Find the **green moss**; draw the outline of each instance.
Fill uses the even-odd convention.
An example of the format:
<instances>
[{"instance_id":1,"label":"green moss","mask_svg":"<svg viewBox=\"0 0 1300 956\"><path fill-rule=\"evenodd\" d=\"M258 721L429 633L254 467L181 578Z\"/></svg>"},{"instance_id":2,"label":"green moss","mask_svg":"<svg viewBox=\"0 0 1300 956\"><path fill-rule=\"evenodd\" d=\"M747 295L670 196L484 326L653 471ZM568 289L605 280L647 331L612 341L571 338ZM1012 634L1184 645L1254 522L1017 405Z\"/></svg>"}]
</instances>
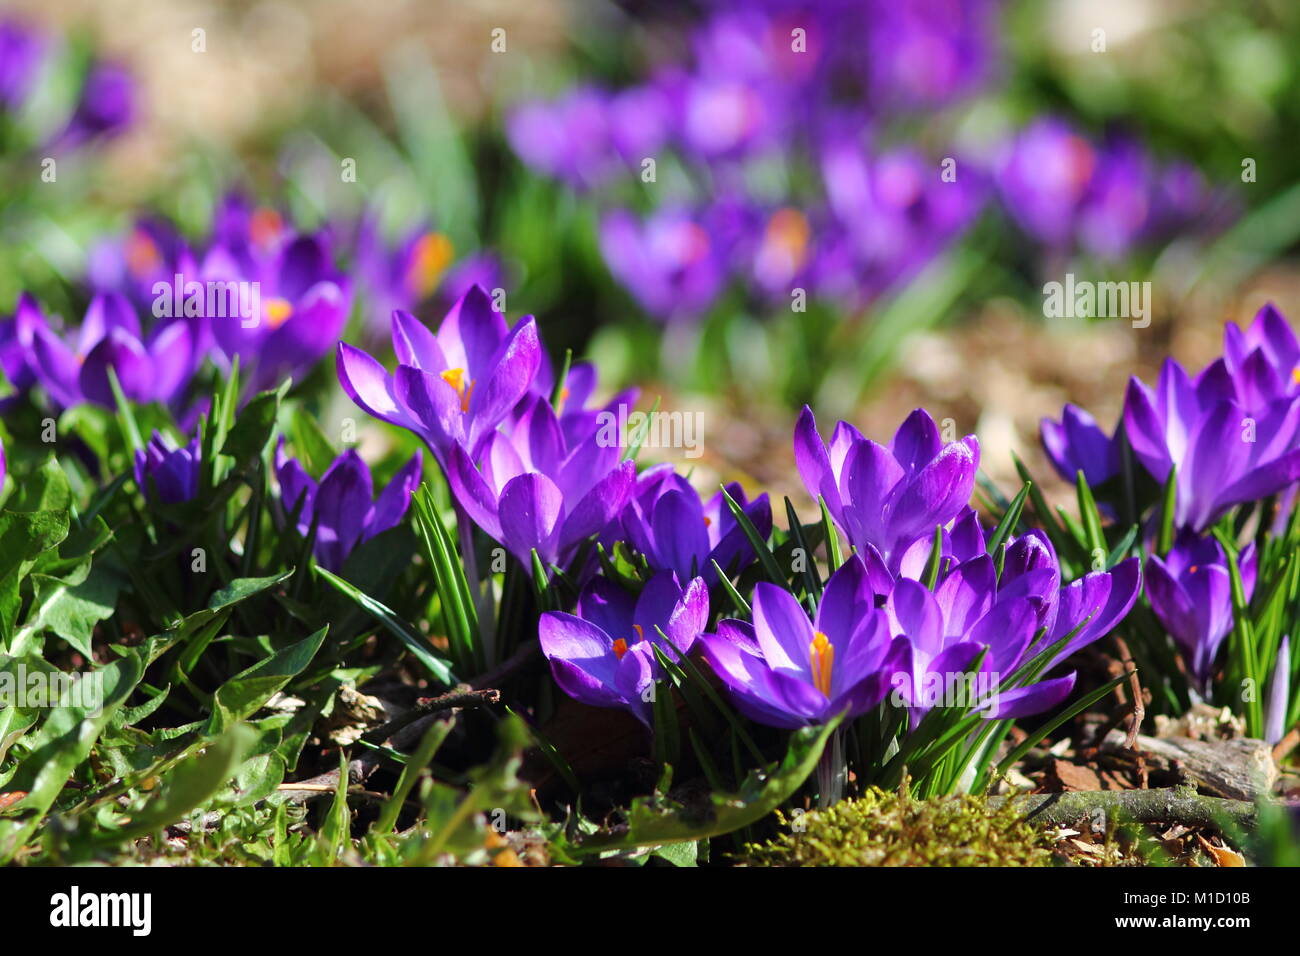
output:
<instances>
[{"instance_id":1,"label":"green moss","mask_svg":"<svg viewBox=\"0 0 1300 956\"><path fill-rule=\"evenodd\" d=\"M826 810L811 811L788 818L777 814L787 832L769 842L744 846L737 862L759 866L1044 866L1052 864L1052 838L1024 821L1010 808L990 809L984 797L961 796L920 801L874 789L858 799L846 800Z\"/></svg>"}]
</instances>

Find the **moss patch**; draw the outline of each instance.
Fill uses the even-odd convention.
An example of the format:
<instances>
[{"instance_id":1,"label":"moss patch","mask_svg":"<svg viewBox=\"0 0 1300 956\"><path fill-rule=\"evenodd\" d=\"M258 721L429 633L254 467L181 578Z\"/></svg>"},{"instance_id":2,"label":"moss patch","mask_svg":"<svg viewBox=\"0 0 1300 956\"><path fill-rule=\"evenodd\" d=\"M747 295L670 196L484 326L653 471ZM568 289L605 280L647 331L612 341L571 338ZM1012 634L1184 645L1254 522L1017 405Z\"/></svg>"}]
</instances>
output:
<instances>
[{"instance_id":1,"label":"moss patch","mask_svg":"<svg viewBox=\"0 0 1300 956\"><path fill-rule=\"evenodd\" d=\"M1046 866L1052 864L1052 836L1023 821L1011 807L990 809L984 797L963 796L921 801L874 789L858 799L847 800L825 810L810 811L790 818L777 814L788 832L766 843L746 845L738 857L738 863L759 866Z\"/></svg>"}]
</instances>

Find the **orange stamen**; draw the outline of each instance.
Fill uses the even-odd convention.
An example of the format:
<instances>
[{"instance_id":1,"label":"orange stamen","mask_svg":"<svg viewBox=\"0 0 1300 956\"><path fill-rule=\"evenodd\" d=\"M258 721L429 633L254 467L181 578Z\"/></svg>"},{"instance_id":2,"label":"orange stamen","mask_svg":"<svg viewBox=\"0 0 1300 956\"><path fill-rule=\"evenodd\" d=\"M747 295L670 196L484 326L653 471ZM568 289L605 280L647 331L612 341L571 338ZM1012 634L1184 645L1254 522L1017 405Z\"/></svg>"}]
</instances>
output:
<instances>
[{"instance_id":1,"label":"orange stamen","mask_svg":"<svg viewBox=\"0 0 1300 956\"><path fill-rule=\"evenodd\" d=\"M620 638L613 641L613 650L617 659L621 660L628 650L628 645L626 640Z\"/></svg>"},{"instance_id":2,"label":"orange stamen","mask_svg":"<svg viewBox=\"0 0 1300 956\"><path fill-rule=\"evenodd\" d=\"M439 233L427 233L416 240L406 277L408 282L416 291L419 298L427 297L436 287L443 273L453 259L454 251L452 243L446 236Z\"/></svg>"},{"instance_id":3,"label":"orange stamen","mask_svg":"<svg viewBox=\"0 0 1300 956\"><path fill-rule=\"evenodd\" d=\"M810 645L810 661L814 686L826 697L830 698L832 672L834 656L834 648L825 634L818 631Z\"/></svg>"},{"instance_id":4,"label":"orange stamen","mask_svg":"<svg viewBox=\"0 0 1300 956\"><path fill-rule=\"evenodd\" d=\"M266 301L263 311L269 326L273 329L277 328L290 318L294 312L292 304L283 298L273 298Z\"/></svg>"}]
</instances>

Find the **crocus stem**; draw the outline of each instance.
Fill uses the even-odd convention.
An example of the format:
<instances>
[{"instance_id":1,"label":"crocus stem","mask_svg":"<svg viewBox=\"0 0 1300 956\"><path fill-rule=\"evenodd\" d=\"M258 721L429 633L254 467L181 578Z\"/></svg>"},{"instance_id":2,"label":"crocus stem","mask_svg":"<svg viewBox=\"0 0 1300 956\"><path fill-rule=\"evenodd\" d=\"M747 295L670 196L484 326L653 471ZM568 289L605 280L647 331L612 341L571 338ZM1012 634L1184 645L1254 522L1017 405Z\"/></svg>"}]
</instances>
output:
<instances>
[{"instance_id":1,"label":"crocus stem","mask_svg":"<svg viewBox=\"0 0 1300 956\"><path fill-rule=\"evenodd\" d=\"M844 732L842 728L837 728L832 734L822 753L817 766L818 794L818 807L824 809L843 799L847 776L843 736Z\"/></svg>"}]
</instances>

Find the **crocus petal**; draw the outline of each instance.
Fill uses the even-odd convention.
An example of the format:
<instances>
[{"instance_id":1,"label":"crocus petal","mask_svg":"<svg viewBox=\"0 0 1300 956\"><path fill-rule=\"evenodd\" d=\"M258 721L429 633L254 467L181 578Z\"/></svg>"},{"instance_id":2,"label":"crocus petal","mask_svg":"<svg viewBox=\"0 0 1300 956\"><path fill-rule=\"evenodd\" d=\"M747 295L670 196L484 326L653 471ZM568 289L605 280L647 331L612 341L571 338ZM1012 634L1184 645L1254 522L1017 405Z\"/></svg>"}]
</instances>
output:
<instances>
[{"instance_id":1,"label":"crocus petal","mask_svg":"<svg viewBox=\"0 0 1300 956\"><path fill-rule=\"evenodd\" d=\"M402 310L394 310L391 321L391 337L395 355L399 364L411 366L433 374L438 375L450 368L434 334L421 322L409 313Z\"/></svg>"},{"instance_id":2,"label":"crocus petal","mask_svg":"<svg viewBox=\"0 0 1300 956\"><path fill-rule=\"evenodd\" d=\"M555 545L559 522L563 512L563 496L551 480L540 474L528 473L512 479L502 490L498 506L502 543L531 570L531 551L536 549L544 564L554 561L557 555Z\"/></svg>"},{"instance_id":3,"label":"crocus petal","mask_svg":"<svg viewBox=\"0 0 1300 956\"><path fill-rule=\"evenodd\" d=\"M418 448L412 457L393 477L384 488L377 499L364 535L366 539L374 536L397 525L406 513L410 503L411 496L419 485L422 471L422 455Z\"/></svg>"},{"instance_id":4,"label":"crocus petal","mask_svg":"<svg viewBox=\"0 0 1300 956\"><path fill-rule=\"evenodd\" d=\"M594 625L572 615L558 612L545 612L539 620L539 643L543 653L551 663L555 682L571 697L594 706L611 707L623 706L623 698L615 686L617 674L617 658L613 652L611 638Z\"/></svg>"},{"instance_id":5,"label":"crocus petal","mask_svg":"<svg viewBox=\"0 0 1300 956\"><path fill-rule=\"evenodd\" d=\"M468 438L472 449L481 436L498 425L507 412L526 394L539 364L541 348L534 319L530 316L520 321L502 344L499 352L490 364L486 382L477 382L469 401L470 431Z\"/></svg>"},{"instance_id":6,"label":"crocus petal","mask_svg":"<svg viewBox=\"0 0 1300 956\"><path fill-rule=\"evenodd\" d=\"M804 610L789 592L769 582L759 582L754 588L752 604L755 636L767 663L774 671L787 673L805 682L810 680L810 648L814 635L813 628Z\"/></svg>"},{"instance_id":7,"label":"crocus petal","mask_svg":"<svg viewBox=\"0 0 1300 956\"><path fill-rule=\"evenodd\" d=\"M115 400L108 377L108 371L111 367L116 374L125 397L135 401L147 401L151 395L154 382L153 365L142 343L124 330L115 328L94 347L83 363L78 379L79 388L86 398L108 408L115 407Z\"/></svg>"},{"instance_id":8,"label":"crocus petal","mask_svg":"<svg viewBox=\"0 0 1300 956\"><path fill-rule=\"evenodd\" d=\"M1025 687L996 692L982 708L987 719L1007 719L1031 716L1051 709L1066 699L1073 689L1077 675L1072 672L1062 677L1042 681Z\"/></svg>"},{"instance_id":9,"label":"crocus petal","mask_svg":"<svg viewBox=\"0 0 1300 956\"><path fill-rule=\"evenodd\" d=\"M942 442L937 425L932 418L924 409L919 408L914 410L900 426L890 444L890 451L909 476L913 475L931 461L941 450Z\"/></svg>"},{"instance_id":10,"label":"crocus petal","mask_svg":"<svg viewBox=\"0 0 1300 956\"><path fill-rule=\"evenodd\" d=\"M338 378L345 391L355 404L374 417L402 427L412 428L414 424L397 402L392 392L392 379L387 370L368 354L346 343L340 342L337 349L336 364Z\"/></svg>"},{"instance_id":11,"label":"crocus petal","mask_svg":"<svg viewBox=\"0 0 1300 956\"><path fill-rule=\"evenodd\" d=\"M370 471L355 450L349 449L336 459L323 476L317 490L314 508L317 524L316 550L321 563L330 570L337 570L360 539L372 506L372 483Z\"/></svg>"},{"instance_id":12,"label":"crocus petal","mask_svg":"<svg viewBox=\"0 0 1300 956\"><path fill-rule=\"evenodd\" d=\"M810 408L805 404L798 418L794 432L794 450L797 469L809 495L815 499L820 496L825 500L828 509L837 522L842 522L842 510L836 474L832 470L826 448L818 432L814 415Z\"/></svg>"}]
</instances>

